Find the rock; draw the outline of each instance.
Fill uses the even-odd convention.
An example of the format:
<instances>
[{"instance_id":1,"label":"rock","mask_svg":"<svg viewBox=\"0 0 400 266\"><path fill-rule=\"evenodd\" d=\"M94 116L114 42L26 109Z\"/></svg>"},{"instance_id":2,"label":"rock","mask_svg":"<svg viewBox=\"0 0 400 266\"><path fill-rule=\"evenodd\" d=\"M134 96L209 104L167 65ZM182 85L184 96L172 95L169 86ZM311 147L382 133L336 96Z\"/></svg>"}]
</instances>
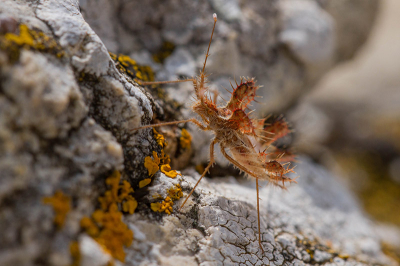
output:
<instances>
[{"instance_id":1,"label":"rock","mask_svg":"<svg viewBox=\"0 0 400 266\"><path fill-rule=\"evenodd\" d=\"M128 257L136 264L149 264L168 265L171 258L178 264L187 262L191 265L198 265L189 259L195 257L203 265L235 265L248 262L250 265L267 264L281 265L285 259L287 265L300 265L304 262L327 263L334 261L343 261L343 265L368 265L375 262L390 263L379 249L379 237L371 234L372 224L359 210L359 206L347 190L332 176L320 167L315 165L308 158L301 158L298 172L302 177L297 185L289 187L289 192L278 191L269 186L261 187L261 221L263 244L266 253L261 254L257 240L257 213L255 207L254 180L240 184L234 179L216 181L207 179L202 181L181 213L176 211L183 200L178 200L173 215L163 217L160 224L139 213L128 217L128 222L140 238L128 251ZM200 177L195 171L191 171L184 177L183 190L191 188L187 182L194 184L196 179L189 176ZM345 261L340 258L345 256L349 257Z\"/></svg>"},{"instance_id":2,"label":"rock","mask_svg":"<svg viewBox=\"0 0 400 266\"><path fill-rule=\"evenodd\" d=\"M278 112L288 107L309 89L326 72L339 61L349 59L366 39L375 17L378 1L374 0L340 1L309 0L305 1L254 1L250 2L226 0L193 2L188 0L183 0L160 4L155 0L142 3L135 2L113 1L111 5L104 16L98 16L92 9L99 3L87 0L80 4L86 20L106 43L112 43L109 49L116 49L113 43L124 43L113 29L125 28L124 39L133 38L143 45L138 48L135 42L129 53L125 44L121 48L128 54L137 49L145 49L154 54L162 47L162 43L167 41L190 50L192 56L202 66L212 27L212 13L217 12L219 17L210 54L210 69L206 68L212 81L216 80L224 76L237 79L241 76L251 76L256 77L260 85L264 85L259 94L264 97L262 105L257 107L258 114L264 115L271 111ZM121 19L110 20L110 12L116 16L120 9ZM168 78L161 74L160 78L171 80L179 73L170 73ZM164 66L174 72L175 67ZM358 34L350 36L350 32L356 32ZM354 11L350 6L357 10L356 17ZM101 26L107 23L107 27Z\"/></svg>"},{"instance_id":3,"label":"rock","mask_svg":"<svg viewBox=\"0 0 400 266\"><path fill-rule=\"evenodd\" d=\"M334 22L330 15L319 6L317 2L311 1L283 1L279 3L282 5L283 15L283 28L280 34L280 41L286 44L293 53L306 65L313 64L317 65L325 62L328 60L332 60L335 47Z\"/></svg>"},{"instance_id":4,"label":"rock","mask_svg":"<svg viewBox=\"0 0 400 266\"><path fill-rule=\"evenodd\" d=\"M136 2L102 1L61 2L56 0L30 2L3 0L0 11L9 17L0 16L0 204L0 265L65 265L69 264L104 265L112 259L115 264L170 265L236 265L240 263L251 265L299 265L316 262L315 258L324 263L330 258L336 262L344 252L350 255L345 264L390 263L381 252L378 240L370 229L371 223L365 218L349 192L324 170L305 158L298 172L301 178L298 186L291 187L289 193L270 190L269 186L261 189L261 219L262 237L265 253L261 253L257 240L257 222L254 181L240 183L232 177L225 180L202 181L183 209L178 211L184 192L188 193L199 175L191 169L186 171L187 175L174 177L175 172L168 169L168 159L164 154L165 142L162 135L150 129L131 131L154 120L180 117L178 105L173 105L167 97L139 86L122 67L129 61L137 78L148 74L134 61L121 55L109 55L108 49L118 52L120 48L129 53L144 51L146 61L161 47L164 41L172 41L178 47L159 69L167 76L195 74L209 40L212 10L230 8L232 12L223 14L217 25L216 36L221 33L215 60L210 66L219 73L211 78L225 84L230 70L258 76L280 100L260 110L281 110L297 99L307 83L307 67L300 64L279 45L280 16L282 11L277 2L254 1L245 6L239 1L173 1L159 5L157 1ZM236 67L221 62L227 55L223 49L225 45L235 56L228 62L244 64ZM165 135L175 139L175 147L181 145L175 132L166 130ZM207 147L209 140L200 135L195 141ZM126 42L118 42L123 37L135 42L131 51ZM147 162L161 168L151 175ZM183 95L191 94L193 88L182 86ZM186 115L190 110L182 108L182 114ZM259 94L271 95L266 89Z\"/></svg>"},{"instance_id":5,"label":"rock","mask_svg":"<svg viewBox=\"0 0 400 266\"><path fill-rule=\"evenodd\" d=\"M105 252L101 246L94 240L90 237L86 235L81 236L79 242L81 257L82 255L81 261L81 265L84 266L89 266L108 265L106 264L112 260L111 256Z\"/></svg>"}]
</instances>

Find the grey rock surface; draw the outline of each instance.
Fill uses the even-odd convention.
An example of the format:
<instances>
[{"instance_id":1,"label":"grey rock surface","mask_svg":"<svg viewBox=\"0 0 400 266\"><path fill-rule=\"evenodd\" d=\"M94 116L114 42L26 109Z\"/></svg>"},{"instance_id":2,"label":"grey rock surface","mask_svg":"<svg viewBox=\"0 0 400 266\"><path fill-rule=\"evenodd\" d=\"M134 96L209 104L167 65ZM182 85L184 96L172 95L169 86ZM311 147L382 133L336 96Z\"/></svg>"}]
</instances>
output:
<instances>
[{"instance_id":1,"label":"grey rock surface","mask_svg":"<svg viewBox=\"0 0 400 266\"><path fill-rule=\"evenodd\" d=\"M173 262L180 264L197 265L307 265L312 264L329 265L368 265L376 263L385 265L391 263L380 250L379 238L372 233L372 222L364 217L357 202L337 179L305 157L303 157L297 169L301 177L298 185L291 186L288 191L281 191L269 186L263 186L261 190L261 223L264 254L259 249L257 239L257 213L255 207L255 180L247 180L240 183L235 178L226 178L215 181L206 179L202 181L187 205L179 212L162 218L161 223L152 221L149 217L139 213L127 217L128 222L138 238L128 250L128 256L132 265L169 265ZM189 190L199 176L194 170L187 170L185 177L182 181L183 188ZM157 178L161 180L166 177L161 175ZM176 204L180 207L181 200ZM345 261L342 257L348 257Z\"/></svg>"},{"instance_id":2,"label":"grey rock surface","mask_svg":"<svg viewBox=\"0 0 400 266\"><path fill-rule=\"evenodd\" d=\"M279 45L280 18L282 11L277 1L254 1L250 3L231 1L172 1L159 6L157 1L20 1L4 0L0 6L1 22L14 21L26 25L31 31L45 34L45 43L53 41L62 54L27 42L19 47L15 61L10 59L11 51L0 45L0 236L0 265L70 265L74 262L69 251L71 241L78 241L82 265L104 265L110 261L110 255L80 229L80 219L95 211L97 199L105 190L105 179L114 170L123 171L123 177L136 189L140 181L149 176L143 164L145 158L160 149L150 129L137 132L130 131L164 114L160 104L148 92L119 70L107 51L131 53L155 52L166 39L179 46L168 68L159 64L160 72L170 78L179 75L190 75L201 64L211 28L209 23L213 9L232 10L221 16L216 33L221 39L214 61L210 60L210 68L217 73L214 78L226 83L230 70L237 74L258 76L268 89L260 93L269 96L260 112L285 108L298 97L308 80L307 66L300 64ZM370 222L364 217L348 192L322 169L305 159L298 172L301 177L300 185L291 187L289 192L271 191L269 187L262 188L262 224L264 255L258 250L254 183L239 184L234 178L220 181L204 181L180 213L176 209L181 201L177 201L172 216L151 211L148 203L157 201L153 195L166 196L165 190L181 182L184 191L188 193L198 175L190 169L185 176L172 179L158 172L135 214L122 218L134 233L134 242L126 250L125 265L299 265L315 263L328 265L342 260L344 266L388 262L381 252L378 240L370 229ZM60 189L71 198L72 204L62 229L57 230L53 223L54 213L51 207L43 204L43 198L52 195ZM223 63L226 56L224 46L233 54L232 63ZM23 31L9 27L6 33L17 35ZM178 66L174 58L191 67ZM7 37L2 33L0 42ZM345 252L350 258L342 259ZM288 98L280 99L285 92Z\"/></svg>"}]
</instances>

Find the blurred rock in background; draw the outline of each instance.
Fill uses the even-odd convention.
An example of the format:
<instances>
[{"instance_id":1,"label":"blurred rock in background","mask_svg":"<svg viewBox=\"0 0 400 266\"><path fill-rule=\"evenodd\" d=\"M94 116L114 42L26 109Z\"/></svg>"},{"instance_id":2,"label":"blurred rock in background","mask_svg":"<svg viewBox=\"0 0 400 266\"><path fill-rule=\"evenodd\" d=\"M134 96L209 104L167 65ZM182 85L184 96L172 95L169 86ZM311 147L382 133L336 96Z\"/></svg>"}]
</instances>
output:
<instances>
[{"instance_id":1,"label":"blurred rock in background","mask_svg":"<svg viewBox=\"0 0 400 266\"><path fill-rule=\"evenodd\" d=\"M395 0L381 1L379 14L368 42L355 55L354 60L342 64L331 71L317 84L315 90L309 95L303 99L302 103L292 111L291 118L294 122L297 134L296 145L299 150L309 154L335 172L342 176L359 197L367 213L382 224L377 229L384 234L383 242L391 243L397 250L397 260L400 253L400 108L400 30L398 26L400 22L400 2Z\"/></svg>"}]
</instances>

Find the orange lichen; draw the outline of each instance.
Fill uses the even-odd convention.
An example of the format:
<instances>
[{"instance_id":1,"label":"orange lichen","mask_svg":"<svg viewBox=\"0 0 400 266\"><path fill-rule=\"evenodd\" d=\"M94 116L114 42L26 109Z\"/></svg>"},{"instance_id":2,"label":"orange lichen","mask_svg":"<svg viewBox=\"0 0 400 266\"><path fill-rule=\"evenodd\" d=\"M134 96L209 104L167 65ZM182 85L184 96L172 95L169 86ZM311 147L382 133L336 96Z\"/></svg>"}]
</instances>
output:
<instances>
[{"instance_id":1,"label":"orange lichen","mask_svg":"<svg viewBox=\"0 0 400 266\"><path fill-rule=\"evenodd\" d=\"M160 212L161 207L161 203L159 202L155 202L157 203L152 203L150 204L151 208L154 212Z\"/></svg>"},{"instance_id":2,"label":"orange lichen","mask_svg":"<svg viewBox=\"0 0 400 266\"><path fill-rule=\"evenodd\" d=\"M205 169L203 165L201 164L199 164L195 166L195 170L200 174L202 174L203 173Z\"/></svg>"},{"instance_id":3,"label":"orange lichen","mask_svg":"<svg viewBox=\"0 0 400 266\"><path fill-rule=\"evenodd\" d=\"M166 58L171 55L175 48L175 45L172 43L167 41L163 43L159 51L152 56L153 60L158 63L163 63Z\"/></svg>"},{"instance_id":4,"label":"orange lichen","mask_svg":"<svg viewBox=\"0 0 400 266\"><path fill-rule=\"evenodd\" d=\"M180 141L180 145L182 148L183 149L187 149L191 147L192 136L190 134L186 129L182 129L181 134Z\"/></svg>"},{"instance_id":5,"label":"orange lichen","mask_svg":"<svg viewBox=\"0 0 400 266\"><path fill-rule=\"evenodd\" d=\"M148 171L149 176L153 176L159 169L160 160L156 152L154 150L153 153L153 159L149 156L145 157L145 160L144 165Z\"/></svg>"},{"instance_id":6,"label":"orange lichen","mask_svg":"<svg viewBox=\"0 0 400 266\"><path fill-rule=\"evenodd\" d=\"M154 136L158 144L159 145L164 148L165 148L165 147L167 144L163 135L159 133L153 128L153 130Z\"/></svg>"},{"instance_id":7,"label":"orange lichen","mask_svg":"<svg viewBox=\"0 0 400 266\"><path fill-rule=\"evenodd\" d=\"M175 170L171 170L171 168L169 164L163 164L165 165L161 165L161 172L162 172L167 176L171 178L175 178L178 175L182 175L180 174Z\"/></svg>"},{"instance_id":8,"label":"orange lichen","mask_svg":"<svg viewBox=\"0 0 400 266\"><path fill-rule=\"evenodd\" d=\"M133 214L136 209L138 205L138 203L135 198L131 197L133 196L128 196L127 200L123 202L122 207L123 211L129 213L129 214Z\"/></svg>"},{"instance_id":9,"label":"orange lichen","mask_svg":"<svg viewBox=\"0 0 400 266\"><path fill-rule=\"evenodd\" d=\"M19 27L19 35L13 34L14 33L9 33L5 34L5 38L14 43L17 45L21 46L25 45L32 46L34 45L34 41L33 36L29 33L29 29L26 25L22 24Z\"/></svg>"},{"instance_id":10,"label":"orange lichen","mask_svg":"<svg viewBox=\"0 0 400 266\"><path fill-rule=\"evenodd\" d=\"M129 194L134 192L134 191L131 186L129 182L125 180L123 180L122 183L123 184L119 186L119 189L118 202L120 202L125 199L129 200L131 196Z\"/></svg>"},{"instance_id":11,"label":"orange lichen","mask_svg":"<svg viewBox=\"0 0 400 266\"><path fill-rule=\"evenodd\" d=\"M155 212L164 212L168 214L170 214L173 212L173 208L174 200L176 200L180 199L183 195L183 193L180 185L178 184L168 190L168 196L161 202L151 203L151 209Z\"/></svg>"},{"instance_id":12,"label":"orange lichen","mask_svg":"<svg viewBox=\"0 0 400 266\"><path fill-rule=\"evenodd\" d=\"M149 178L142 180L139 182L139 188L142 188L146 186L151 183L151 179Z\"/></svg>"},{"instance_id":13,"label":"orange lichen","mask_svg":"<svg viewBox=\"0 0 400 266\"><path fill-rule=\"evenodd\" d=\"M7 53L11 61L15 61L19 58L21 49L26 49L35 50L47 53L52 53L58 57L62 57L65 53L55 40L42 32L41 31L29 29L27 25L23 24L19 24L19 33L17 34L9 32L2 36L0 34L0 49L5 50Z\"/></svg>"},{"instance_id":14,"label":"orange lichen","mask_svg":"<svg viewBox=\"0 0 400 266\"><path fill-rule=\"evenodd\" d=\"M126 74L132 78L134 80L150 81L154 80L154 73L152 69L148 66L138 65L136 61L129 57L129 56L121 54L117 55L112 53L109 53L111 58L116 62L116 67L122 72Z\"/></svg>"},{"instance_id":15,"label":"orange lichen","mask_svg":"<svg viewBox=\"0 0 400 266\"><path fill-rule=\"evenodd\" d=\"M173 210L173 202L172 200L168 195L163 202L159 203L151 203L151 209L156 212L164 212L168 214L171 214Z\"/></svg>"},{"instance_id":16,"label":"orange lichen","mask_svg":"<svg viewBox=\"0 0 400 266\"><path fill-rule=\"evenodd\" d=\"M93 237L97 236L98 235L100 230L99 229L95 222L90 218L88 217L83 217L80 222L80 226L86 231L86 233Z\"/></svg>"},{"instance_id":17,"label":"orange lichen","mask_svg":"<svg viewBox=\"0 0 400 266\"><path fill-rule=\"evenodd\" d=\"M81 255L79 245L80 244L76 241L74 241L70 243L70 253L72 257L73 261L71 265L72 266L79 266L81 261Z\"/></svg>"},{"instance_id":18,"label":"orange lichen","mask_svg":"<svg viewBox=\"0 0 400 266\"><path fill-rule=\"evenodd\" d=\"M149 156L145 157L145 160L144 165L148 171L149 176L153 176L157 171L161 169L162 172L169 177L174 178L178 175L181 175L175 171L177 170L171 170L171 168L169 164L171 160L169 156L165 154L164 150L161 150L161 156L159 157L157 153L158 152L153 151L153 159ZM161 147L165 148L167 144L163 135L158 133L155 129L153 129L154 135L157 141L157 142ZM140 183L139 186L140 188Z\"/></svg>"},{"instance_id":19,"label":"orange lichen","mask_svg":"<svg viewBox=\"0 0 400 266\"><path fill-rule=\"evenodd\" d=\"M125 254L123 246L130 246L133 240L133 233L128 227L122 220L122 213L120 212L116 203L112 203L107 213L101 210L97 210L93 213L92 218L101 229L98 236L94 238L95 240L109 251L113 257L123 262L124 262L125 258Z\"/></svg>"},{"instance_id":20,"label":"orange lichen","mask_svg":"<svg viewBox=\"0 0 400 266\"><path fill-rule=\"evenodd\" d=\"M118 60L124 67L135 66L137 64L135 60L131 59L129 56L120 54L118 56Z\"/></svg>"},{"instance_id":21,"label":"orange lichen","mask_svg":"<svg viewBox=\"0 0 400 266\"><path fill-rule=\"evenodd\" d=\"M121 176L119 172L115 171L110 177L106 179L106 184L110 187L103 196L98 199L101 209L95 210L91 216L82 218L80 224L82 228L111 254L114 258L124 262L125 258L125 253L123 247L131 245L133 238L133 233L122 220L123 215L118 206L120 203L122 207L122 211L133 214L138 204L135 198L130 194L134 192L128 181L124 180L120 183Z\"/></svg>"},{"instance_id":22,"label":"orange lichen","mask_svg":"<svg viewBox=\"0 0 400 266\"><path fill-rule=\"evenodd\" d=\"M71 207L71 200L69 196L64 195L62 191L58 191L51 197L44 197L43 199L43 203L46 204L52 205L53 209L55 213L54 222L57 226L58 228L62 228L64 224L67 213L70 211Z\"/></svg>"},{"instance_id":23,"label":"orange lichen","mask_svg":"<svg viewBox=\"0 0 400 266\"><path fill-rule=\"evenodd\" d=\"M182 189L180 185L181 184L176 184L176 185L168 190L168 194L171 199L176 200L180 199L183 195Z\"/></svg>"},{"instance_id":24,"label":"orange lichen","mask_svg":"<svg viewBox=\"0 0 400 266\"><path fill-rule=\"evenodd\" d=\"M160 160L161 158L161 164L170 164L171 160L169 156L170 155L165 154L163 149L161 152Z\"/></svg>"}]
</instances>

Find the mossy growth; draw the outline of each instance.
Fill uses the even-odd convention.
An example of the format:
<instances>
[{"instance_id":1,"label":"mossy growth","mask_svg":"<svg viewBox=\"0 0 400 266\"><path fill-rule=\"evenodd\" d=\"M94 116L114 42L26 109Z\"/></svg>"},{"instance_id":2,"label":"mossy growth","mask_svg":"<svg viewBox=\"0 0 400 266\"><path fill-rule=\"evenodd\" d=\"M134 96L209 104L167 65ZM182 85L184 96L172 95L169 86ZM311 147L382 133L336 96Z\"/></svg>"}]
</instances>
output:
<instances>
[{"instance_id":1,"label":"mossy growth","mask_svg":"<svg viewBox=\"0 0 400 266\"><path fill-rule=\"evenodd\" d=\"M123 262L125 261L125 253L123 247L127 247L130 246L133 240L133 233L122 220L122 211L128 213L133 214L137 206L137 201L131 194L134 192L130 185L125 179L120 183L121 174L116 170L111 176L106 179L106 183L109 189L104 194L98 198L100 205L100 209L95 210L91 216L82 218L80 223L82 228L102 246L115 258Z\"/></svg>"},{"instance_id":2,"label":"mossy growth","mask_svg":"<svg viewBox=\"0 0 400 266\"><path fill-rule=\"evenodd\" d=\"M71 198L63 193L62 191L57 191L53 196L49 197L45 197L41 200L44 204L48 204L52 206L55 213L54 222L56 226L60 229L62 228L65 222L66 217L71 208Z\"/></svg>"},{"instance_id":3,"label":"mossy growth","mask_svg":"<svg viewBox=\"0 0 400 266\"><path fill-rule=\"evenodd\" d=\"M52 54L59 58L63 57L65 53L60 45L51 37L47 35L43 32L38 30L30 29L26 24L20 24L18 29L18 33L13 33L9 32L4 34L0 34L0 49L6 52L11 62L15 62L19 59L20 55L21 49L24 49L38 51L45 53Z\"/></svg>"}]
</instances>

